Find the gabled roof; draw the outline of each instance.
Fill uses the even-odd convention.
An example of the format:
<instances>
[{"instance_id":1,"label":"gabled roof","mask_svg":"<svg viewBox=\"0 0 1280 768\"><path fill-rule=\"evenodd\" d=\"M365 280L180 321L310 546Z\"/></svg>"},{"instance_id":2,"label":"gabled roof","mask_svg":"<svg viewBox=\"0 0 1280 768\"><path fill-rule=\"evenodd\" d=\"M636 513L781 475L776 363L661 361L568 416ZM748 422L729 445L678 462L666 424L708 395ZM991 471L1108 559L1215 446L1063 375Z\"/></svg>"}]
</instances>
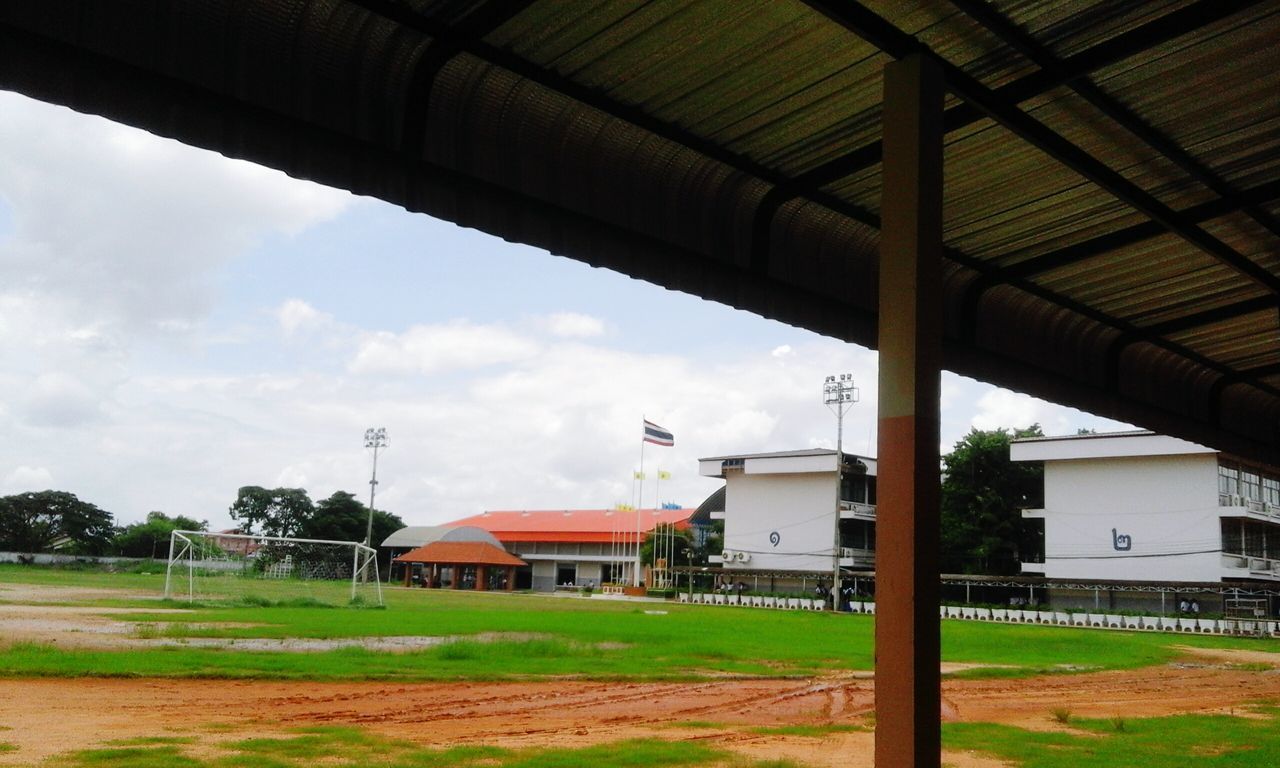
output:
<instances>
[{"instance_id":1,"label":"gabled roof","mask_svg":"<svg viewBox=\"0 0 1280 768\"><path fill-rule=\"evenodd\" d=\"M485 542L458 542L436 541L395 558L397 562L474 565L519 566L527 565L524 561L512 555L501 548Z\"/></svg>"},{"instance_id":2,"label":"gabled roof","mask_svg":"<svg viewBox=\"0 0 1280 768\"><path fill-rule=\"evenodd\" d=\"M694 509L658 510L629 510L579 509L526 511L522 510L492 511L446 524L452 526L475 526L489 531L504 543L519 542L572 542L593 543L608 542L616 538L634 540L637 525L646 533L659 524L672 524L683 528Z\"/></svg>"}]
</instances>

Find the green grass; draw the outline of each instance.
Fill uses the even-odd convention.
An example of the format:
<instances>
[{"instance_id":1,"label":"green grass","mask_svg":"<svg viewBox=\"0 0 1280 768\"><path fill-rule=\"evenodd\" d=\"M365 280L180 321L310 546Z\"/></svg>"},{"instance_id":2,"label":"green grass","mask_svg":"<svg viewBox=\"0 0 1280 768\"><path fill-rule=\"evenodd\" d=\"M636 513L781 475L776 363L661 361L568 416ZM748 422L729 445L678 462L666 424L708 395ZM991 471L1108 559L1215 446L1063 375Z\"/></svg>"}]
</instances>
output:
<instances>
[{"instance_id":1,"label":"green grass","mask_svg":"<svg viewBox=\"0 0 1280 768\"><path fill-rule=\"evenodd\" d=\"M1250 717L1222 715L1186 715L1152 718L1121 718L1091 719L1071 718L1072 732L1034 732L1010 726L979 723L957 723L944 725L944 746L950 750L970 750L1008 761L1022 768L1180 768L1189 764L1209 768L1256 768L1280 765L1280 710L1267 708Z\"/></svg>"},{"instance_id":2,"label":"green grass","mask_svg":"<svg viewBox=\"0 0 1280 768\"><path fill-rule=\"evenodd\" d=\"M384 737L354 728L318 727L297 730L294 735L200 744L198 751L184 749L189 742L173 743L169 739L134 740L129 744L79 751L57 757L56 764L76 768L159 768L164 765L184 768L309 768L314 765L373 766L384 768L595 768L602 765L620 768L651 768L655 766L723 766L727 768L776 768L792 764L743 761L726 752L698 743L648 739L622 741L577 748L533 748L513 750L481 745L458 746L442 749L424 748L410 742Z\"/></svg>"},{"instance_id":3,"label":"green grass","mask_svg":"<svg viewBox=\"0 0 1280 768\"><path fill-rule=\"evenodd\" d=\"M17 746L7 742L0 742L0 753L3 753L15 751L19 748Z\"/></svg>"},{"instance_id":4,"label":"green grass","mask_svg":"<svg viewBox=\"0 0 1280 768\"><path fill-rule=\"evenodd\" d=\"M66 649L49 645L16 644L0 648L0 676L136 676L303 679L489 680L570 677L601 679L688 679L711 674L762 675L812 675L835 669L868 670L873 666L873 617L668 604L663 615L645 614L644 607L627 602L427 590L389 589L386 610L334 608L331 603L279 593L198 606L178 614L145 610L111 618L138 622L136 637L176 641L176 646L118 651ZM1280 651L1280 643L1270 641L968 622L943 623L943 660L992 665L959 673L965 676L1024 676L1033 673L1135 668L1166 663L1178 655L1177 645ZM376 652L355 648L303 653L196 647L182 643L195 638L346 638L392 636L446 636L466 638L504 632L501 642L461 641L407 653ZM0 565L0 583L20 581L42 584L160 590L164 577ZM141 605L186 608L187 603L153 601ZM346 587L328 585L339 599Z\"/></svg>"}]
</instances>

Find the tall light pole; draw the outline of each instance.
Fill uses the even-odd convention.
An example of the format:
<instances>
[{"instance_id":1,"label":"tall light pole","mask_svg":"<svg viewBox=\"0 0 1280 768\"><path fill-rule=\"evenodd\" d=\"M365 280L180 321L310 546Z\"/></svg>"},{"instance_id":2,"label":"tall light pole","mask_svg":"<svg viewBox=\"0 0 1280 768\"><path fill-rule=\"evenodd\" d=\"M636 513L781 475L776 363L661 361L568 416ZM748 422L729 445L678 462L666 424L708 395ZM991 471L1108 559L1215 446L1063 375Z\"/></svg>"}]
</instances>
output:
<instances>
[{"instance_id":1,"label":"tall light pole","mask_svg":"<svg viewBox=\"0 0 1280 768\"><path fill-rule=\"evenodd\" d=\"M373 449L373 468L370 483L370 499L367 529L365 545L372 548L372 533L373 517L377 480L377 462L379 450L388 447L386 428L370 428L365 431L364 443L365 447Z\"/></svg>"},{"instance_id":2,"label":"tall light pole","mask_svg":"<svg viewBox=\"0 0 1280 768\"><path fill-rule=\"evenodd\" d=\"M838 611L840 607L840 593L841 585L840 570L841 538L840 533L843 460L842 439L844 414L859 400L860 390L855 386L852 374L845 374L826 376L823 388L824 402L837 418L836 478L834 536L833 543L833 575L831 591L833 609Z\"/></svg>"}]
</instances>

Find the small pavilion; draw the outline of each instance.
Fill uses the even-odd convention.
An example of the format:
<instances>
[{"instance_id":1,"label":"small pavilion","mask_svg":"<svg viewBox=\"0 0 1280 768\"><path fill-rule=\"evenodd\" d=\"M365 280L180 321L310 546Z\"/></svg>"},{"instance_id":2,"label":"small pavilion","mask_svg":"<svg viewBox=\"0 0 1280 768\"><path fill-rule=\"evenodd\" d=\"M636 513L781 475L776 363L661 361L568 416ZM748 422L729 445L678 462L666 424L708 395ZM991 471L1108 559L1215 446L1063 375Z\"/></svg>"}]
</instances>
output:
<instances>
[{"instance_id":1,"label":"small pavilion","mask_svg":"<svg viewBox=\"0 0 1280 768\"><path fill-rule=\"evenodd\" d=\"M484 542L458 541L434 541L395 558L395 562L404 563L404 585L410 587L414 565L420 565L422 572L421 584L425 587L439 588L447 581L453 589L472 589L478 591L498 590L513 591L515 583L515 569L527 563L497 546Z\"/></svg>"}]
</instances>

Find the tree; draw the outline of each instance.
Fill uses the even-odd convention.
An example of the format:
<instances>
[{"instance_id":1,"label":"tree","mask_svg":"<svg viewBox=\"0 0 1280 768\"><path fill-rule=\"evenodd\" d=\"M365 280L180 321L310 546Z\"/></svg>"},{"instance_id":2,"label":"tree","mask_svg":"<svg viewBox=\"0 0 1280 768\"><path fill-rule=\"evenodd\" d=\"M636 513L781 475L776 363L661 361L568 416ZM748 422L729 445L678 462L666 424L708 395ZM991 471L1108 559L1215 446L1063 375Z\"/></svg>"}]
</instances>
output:
<instances>
[{"instance_id":1,"label":"tree","mask_svg":"<svg viewBox=\"0 0 1280 768\"><path fill-rule=\"evenodd\" d=\"M152 510L144 521L131 524L118 532L114 539L113 548L119 554L126 557L152 558L166 554L172 531L177 530L205 531L208 525L206 521L199 521L179 515L170 518L162 512Z\"/></svg>"},{"instance_id":2,"label":"tree","mask_svg":"<svg viewBox=\"0 0 1280 768\"><path fill-rule=\"evenodd\" d=\"M348 541L364 541L368 524L368 507L346 491L337 491L327 499L320 501L316 506L314 514L302 524L299 535L308 538ZM376 509L373 516L373 544L375 548L392 533L404 527L403 521L396 515Z\"/></svg>"},{"instance_id":3,"label":"tree","mask_svg":"<svg viewBox=\"0 0 1280 768\"><path fill-rule=\"evenodd\" d=\"M40 552L52 548L62 539L66 539L70 550L75 553L91 555L102 554L109 548L114 531L112 515L90 503L79 500L73 493L47 490L40 492L30 492L0 498L0 549L22 552Z\"/></svg>"},{"instance_id":4,"label":"tree","mask_svg":"<svg viewBox=\"0 0 1280 768\"><path fill-rule=\"evenodd\" d=\"M304 523L314 515L315 507L304 489L279 488L270 490L257 486L247 486L239 489L236 500L229 509L231 518L241 523L241 529L248 534L259 533L263 535L288 537L297 536Z\"/></svg>"},{"instance_id":5,"label":"tree","mask_svg":"<svg viewBox=\"0 0 1280 768\"><path fill-rule=\"evenodd\" d=\"M1038 500L1043 488L1043 469L1039 465L1010 462L1009 449L1011 437L1043 436L1039 424L1020 430L972 430L944 457L945 477L942 485L941 540L942 567L944 572L1010 575L1020 572L1020 542L1024 539L1021 509Z\"/></svg>"},{"instance_id":6,"label":"tree","mask_svg":"<svg viewBox=\"0 0 1280 768\"><path fill-rule=\"evenodd\" d=\"M641 561L647 565L654 565L654 551L657 546L659 550L659 556L665 556L667 551L665 537L670 534L674 534L675 539L674 544L672 561L668 563L668 567L690 564L690 559L695 550L689 532L678 528L668 523L658 523L653 531L646 533L641 546ZM660 548L657 544L658 536L665 538Z\"/></svg>"}]
</instances>

